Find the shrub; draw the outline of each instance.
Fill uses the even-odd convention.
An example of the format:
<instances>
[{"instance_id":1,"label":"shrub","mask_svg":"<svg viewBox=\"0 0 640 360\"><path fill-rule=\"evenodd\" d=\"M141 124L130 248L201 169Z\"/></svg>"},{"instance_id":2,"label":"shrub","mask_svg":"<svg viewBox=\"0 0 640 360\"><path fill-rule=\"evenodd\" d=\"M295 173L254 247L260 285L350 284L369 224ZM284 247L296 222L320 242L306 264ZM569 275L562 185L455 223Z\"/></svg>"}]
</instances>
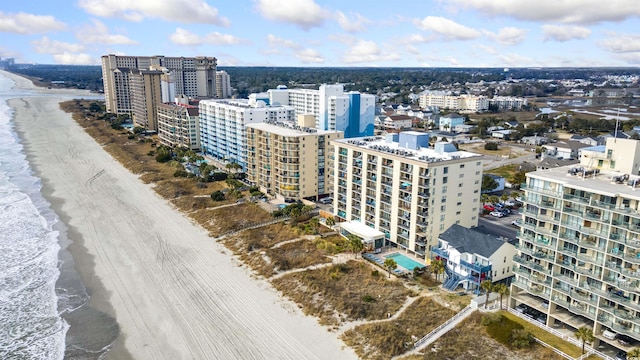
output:
<instances>
[{"instance_id":1,"label":"shrub","mask_svg":"<svg viewBox=\"0 0 640 360\"><path fill-rule=\"evenodd\" d=\"M362 298L361 298L363 302L369 303L374 302L376 301L374 297L370 295L366 294L367 295L363 295Z\"/></svg>"},{"instance_id":2,"label":"shrub","mask_svg":"<svg viewBox=\"0 0 640 360\"><path fill-rule=\"evenodd\" d=\"M222 172L214 172L211 177L212 177L212 181L223 181L227 179L227 174Z\"/></svg>"},{"instance_id":3,"label":"shrub","mask_svg":"<svg viewBox=\"0 0 640 360\"><path fill-rule=\"evenodd\" d=\"M506 346L512 346L512 335L514 330L519 330L524 328L523 326L499 314L500 320L491 323L487 325L487 332L492 338Z\"/></svg>"},{"instance_id":4,"label":"shrub","mask_svg":"<svg viewBox=\"0 0 640 360\"><path fill-rule=\"evenodd\" d=\"M484 149L487 150L498 150L498 144L494 142L487 142L486 144L485 142Z\"/></svg>"},{"instance_id":5,"label":"shrub","mask_svg":"<svg viewBox=\"0 0 640 360\"><path fill-rule=\"evenodd\" d=\"M214 201L223 201L225 198L225 196L223 192L218 190L218 191L213 192L211 195L211 199Z\"/></svg>"},{"instance_id":6,"label":"shrub","mask_svg":"<svg viewBox=\"0 0 640 360\"><path fill-rule=\"evenodd\" d=\"M264 196L264 193L263 193L259 191L251 191L250 194L252 196L259 197Z\"/></svg>"},{"instance_id":7,"label":"shrub","mask_svg":"<svg viewBox=\"0 0 640 360\"><path fill-rule=\"evenodd\" d=\"M129 134L127 138L130 140L131 140L135 139L135 135L131 135L133 134L130 135Z\"/></svg>"},{"instance_id":8,"label":"shrub","mask_svg":"<svg viewBox=\"0 0 640 360\"><path fill-rule=\"evenodd\" d=\"M379 271L377 270L373 270L371 274L372 277L379 277L380 275Z\"/></svg>"},{"instance_id":9,"label":"shrub","mask_svg":"<svg viewBox=\"0 0 640 360\"><path fill-rule=\"evenodd\" d=\"M529 332L523 329L512 329L511 344L512 346L519 349L528 348L532 346L535 341L533 335Z\"/></svg>"},{"instance_id":10,"label":"shrub","mask_svg":"<svg viewBox=\"0 0 640 360\"><path fill-rule=\"evenodd\" d=\"M173 176L176 177L189 177L190 173L184 170L178 170L174 172Z\"/></svg>"}]
</instances>

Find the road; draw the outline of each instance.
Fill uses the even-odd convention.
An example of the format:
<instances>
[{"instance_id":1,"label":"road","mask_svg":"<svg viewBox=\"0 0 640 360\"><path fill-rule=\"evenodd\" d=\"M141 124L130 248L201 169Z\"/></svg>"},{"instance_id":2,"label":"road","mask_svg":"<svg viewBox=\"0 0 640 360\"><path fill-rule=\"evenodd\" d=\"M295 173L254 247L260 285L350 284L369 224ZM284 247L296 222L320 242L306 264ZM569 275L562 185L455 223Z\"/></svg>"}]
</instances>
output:
<instances>
[{"instance_id":1,"label":"road","mask_svg":"<svg viewBox=\"0 0 640 360\"><path fill-rule=\"evenodd\" d=\"M509 224L516 219L521 219L520 213L515 213L504 217L499 218L489 215L484 216L479 218L478 225L479 230L496 236L500 236L511 239L515 239L518 228Z\"/></svg>"}]
</instances>

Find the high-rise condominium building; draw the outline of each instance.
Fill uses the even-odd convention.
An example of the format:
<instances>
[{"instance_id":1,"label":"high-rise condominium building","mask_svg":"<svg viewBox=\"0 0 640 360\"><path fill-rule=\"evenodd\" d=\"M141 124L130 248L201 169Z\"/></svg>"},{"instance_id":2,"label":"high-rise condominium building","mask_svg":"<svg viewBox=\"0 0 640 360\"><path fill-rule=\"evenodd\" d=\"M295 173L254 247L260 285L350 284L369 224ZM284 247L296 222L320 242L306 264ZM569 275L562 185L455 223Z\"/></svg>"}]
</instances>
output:
<instances>
[{"instance_id":1,"label":"high-rise condominium building","mask_svg":"<svg viewBox=\"0 0 640 360\"><path fill-rule=\"evenodd\" d=\"M216 71L216 98L227 98L231 97L232 89L230 83L230 78L229 74L225 71Z\"/></svg>"},{"instance_id":2,"label":"high-rise condominium building","mask_svg":"<svg viewBox=\"0 0 640 360\"><path fill-rule=\"evenodd\" d=\"M316 122L316 128L323 130L335 130L343 132L345 138L365 136L370 136L374 134L375 95L363 94L356 92L344 92L343 84L328 85L320 85L319 90L311 89L288 89L284 86L280 86L276 89L267 90L268 100L271 105L288 105L293 107L298 115L314 115Z\"/></svg>"},{"instance_id":3,"label":"high-rise condominium building","mask_svg":"<svg viewBox=\"0 0 640 360\"><path fill-rule=\"evenodd\" d=\"M140 70L162 70L171 74L171 83L175 90L175 95L184 95L195 98L214 97L216 88L215 77L217 62L215 57L176 57L154 56L123 56L110 54L102 56L102 70L106 107L107 111L114 113L132 113L132 104L130 86L130 73ZM170 98L162 100L166 102L174 100Z\"/></svg>"},{"instance_id":4,"label":"high-rise condominium building","mask_svg":"<svg viewBox=\"0 0 640 360\"><path fill-rule=\"evenodd\" d=\"M131 98L132 118L134 125L150 130L157 130L157 113L156 109L157 105L162 103L161 79L164 72L155 70L132 70L130 73L130 90Z\"/></svg>"},{"instance_id":5,"label":"high-rise condominium building","mask_svg":"<svg viewBox=\"0 0 640 360\"><path fill-rule=\"evenodd\" d=\"M247 172L249 181L260 187L261 191L285 200L297 200L305 198L316 198L331 191L328 167L329 157L332 151L328 141L342 138L343 134L339 131L327 131L286 123L269 121L262 123L247 124L247 154L248 168Z\"/></svg>"},{"instance_id":6,"label":"high-rise condominium building","mask_svg":"<svg viewBox=\"0 0 640 360\"><path fill-rule=\"evenodd\" d=\"M429 136L424 133L409 131L393 135L336 140L331 142L334 147L334 214L339 221L357 221L383 233L387 244L404 249L420 258L424 258L438 242L438 236L454 223L467 227L477 226L482 173L482 157L477 154L457 150L452 143L436 143L434 148L429 148Z\"/></svg>"},{"instance_id":7,"label":"high-rise condominium building","mask_svg":"<svg viewBox=\"0 0 640 360\"><path fill-rule=\"evenodd\" d=\"M586 325L597 336L593 348L604 350L629 349L615 339L615 334L626 335L640 342L640 188L640 141L609 138L606 145L582 149L579 165L554 168L527 173L522 210L522 225L518 234L518 254L514 258L514 271L516 278L512 285L510 306L515 307L525 304L545 314L541 319L548 325L565 332L570 336L578 329Z\"/></svg>"},{"instance_id":8,"label":"high-rise condominium building","mask_svg":"<svg viewBox=\"0 0 640 360\"><path fill-rule=\"evenodd\" d=\"M440 91L427 91L419 96L419 104L421 108L426 109L435 106L440 108L464 112L479 112L488 110L490 100L483 96L478 96L465 94L461 95L457 95L450 92Z\"/></svg>"},{"instance_id":9,"label":"high-rise condominium building","mask_svg":"<svg viewBox=\"0 0 640 360\"><path fill-rule=\"evenodd\" d=\"M165 103L157 105L158 129L158 136L161 143L168 146L175 148L179 147L194 150L200 150L200 144L199 115L199 110L197 102L190 101L183 95L177 99L172 103Z\"/></svg>"},{"instance_id":10,"label":"high-rise condominium building","mask_svg":"<svg viewBox=\"0 0 640 360\"><path fill-rule=\"evenodd\" d=\"M228 161L238 163L245 171L247 167L246 125L268 121L281 122L295 122L295 112L293 108L288 106L268 106L261 102L252 102L246 99L230 100L215 100L201 100L199 106L201 151L207 155Z\"/></svg>"}]
</instances>

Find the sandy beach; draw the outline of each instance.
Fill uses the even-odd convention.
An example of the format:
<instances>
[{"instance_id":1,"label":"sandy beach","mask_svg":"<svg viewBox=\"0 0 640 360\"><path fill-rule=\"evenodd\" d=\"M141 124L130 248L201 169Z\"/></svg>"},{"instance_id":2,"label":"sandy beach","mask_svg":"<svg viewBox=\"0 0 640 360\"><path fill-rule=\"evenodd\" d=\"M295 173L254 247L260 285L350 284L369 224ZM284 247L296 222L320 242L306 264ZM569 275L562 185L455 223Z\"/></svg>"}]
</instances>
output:
<instances>
[{"instance_id":1,"label":"sandy beach","mask_svg":"<svg viewBox=\"0 0 640 360\"><path fill-rule=\"evenodd\" d=\"M108 359L355 359L357 355L314 319L304 315L295 304L281 297L266 281L254 278L246 268L240 265L224 247L211 239L203 229L174 208L104 151L70 116L59 109L60 97L46 96L11 100L10 104L15 110L16 129L25 146L30 164L43 181L43 193L68 229L68 237L73 243L69 248L81 277L91 293L93 306L115 317L122 333ZM30 81L7 73L21 88L34 88ZM68 94L73 91L39 89L44 94Z\"/></svg>"}]
</instances>

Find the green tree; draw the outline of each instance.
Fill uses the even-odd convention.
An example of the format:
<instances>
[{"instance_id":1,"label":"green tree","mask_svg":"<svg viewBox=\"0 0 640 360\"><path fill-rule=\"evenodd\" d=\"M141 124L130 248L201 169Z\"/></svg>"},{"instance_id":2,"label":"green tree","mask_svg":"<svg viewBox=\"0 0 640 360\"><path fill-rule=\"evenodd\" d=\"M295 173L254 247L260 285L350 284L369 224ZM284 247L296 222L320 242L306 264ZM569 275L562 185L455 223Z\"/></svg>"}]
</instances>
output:
<instances>
[{"instance_id":1,"label":"green tree","mask_svg":"<svg viewBox=\"0 0 640 360\"><path fill-rule=\"evenodd\" d=\"M524 171L518 171L513 174L511 183L516 186L520 186L520 184L522 184L526 182L526 172Z\"/></svg>"},{"instance_id":2,"label":"green tree","mask_svg":"<svg viewBox=\"0 0 640 360\"><path fill-rule=\"evenodd\" d=\"M509 288L506 284L502 283L500 283L495 286L494 291L498 293L500 296L500 308L502 309L503 300L503 296L509 296L510 292Z\"/></svg>"},{"instance_id":3,"label":"green tree","mask_svg":"<svg viewBox=\"0 0 640 360\"><path fill-rule=\"evenodd\" d=\"M211 195L211 199L214 201L223 201L225 198L225 196L223 192L218 190L218 191L213 192Z\"/></svg>"},{"instance_id":4,"label":"green tree","mask_svg":"<svg viewBox=\"0 0 640 360\"><path fill-rule=\"evenodd\" d=\"M395 260L391 258L386 258L384 262L384 266L387 270L389 274L389 278L390 278L391 272L397 268L397 264Z\"/></svg>"},{"instance_id":5,"label":"green tree","mask_svg":"<svg viewBox=\"0 0 640 360\"><path fill-rule=\"evenodd\" d=\"M530 347L534 342L535 340L532 334L524 329L513 329L511 336L511 345L516 348L521 349Z\"/></svg>"},{"instance_id":6,"label":"green tree","mask_svg":"<svg viewBox=\"0 0 640 360\"><path fill-rule=\"evenodd\" d=\"M640 348L635 348L627 352L627 358L630 359L640 359Z\"/></svg>"},{"instance_id":7,"label":"green tree","mask_svg":"<svg viewBox=\"0 0 640 360\"><path fill-rule=\"evenodd\" d=\"M301 209L301 213L303 214L307 214L311 212L314 208L313 207L308 205L304 205Z\"/></svg>"},{"instance_id":8,"label":"green tree","mask_svg":"<svg viewBox=\"0 0 640 360\"><path fill-rule=\"evenodd\" d=\"M498 187L499 185L498 183L492 176L485 174L482 179L481 190L484 193L488 193L492 191Z\"/></svg>"},{"instance_id":9,"label":"green tree","mask_svg":"<svg viewBox=\"0 0 640 360\"><path fill-rule=\"evenodd\" d=\"M484 193L482 194L481 195L481 200L483 207L489 200L489 195L485 193Z\"/></svg>"},{"instance_id":10,"label":"green tree","mask_svg":"<svg viewBox=\"0 0 640 360\"><path fill-rule=\"evenodd\" d=\"M332 217L328 217L325 222L327 226L331 226L335 225L335 219Z\"/></svg>"},{"instance_id":11,"label":"green tree","mask_svg":"<svg viewBox=\"0 0 640 360\"><path fill-rule=\"evenodd\" d=\"M505 192L503 192L500 197L500 199L503 203L509 199L509 195Z\"/></svg>"},{"instance_id":12,"label":"green tree","mask_svg":"<svg viewBox=\"0 0 640 360\"><path fill-rule=\"evenodd\" d=\"M522 195L518 192L514 192L516 191L510 193L511 197L514 201L519 197Z\"/></svg>"},{"instance_id":13,"label":"green tree","mask_svg":"<svg viewBox=\"0 0 640 360\"><path fill-rule=\"evenodd\" d=\"M494 286L491 280L485 280L481 282L480 287L481 289L485 291L485 301L484 306L485 310L487 308L487 304L490 293L493 292Z\"/></svg>"},{"instance_id":14,"label":"green tree","mask_svg":"<svg viewBox=\"0 0 640 360\"><path fill-rule=\"evenodd\" d=\"M576 338L582 342L582 354L584 354L585 350L585 343L588 342L593 342L595 338L592 329L586 326L582 326L584 327L579 328L574 334Z\"/></svg>"},{"instance_id":15,"label":"green tree","mask_svg":"<svg viewBox=\"0 0 640 360\"><path fill-rule=\"evenodd\" d=\"M361 239L357 236L353 234L349 234L347 237L348 241L348 247L353 253L355 258L356 257L357 259L357 254L361 252L364 249L364 245Z\"/></svg>"},{"instance_id":16,"label":"green tree","mask_svg":"<svg viewBox=\"0 0 640 360\"><path fill-rule=\"evenodd\" d=\"M498 203L500 199L497 195L492 195L490 196L489 197L489 201L492 203Z\"/></svg>"},{"instance_id":17,"label":"green tree","mask_svg":"<svg viewBox=\"0 0 640 360\"><path fill-rule=\"evenodd\" d=\"M431 263L431 271L435 274L436 280L437 281L439 277L439 273L440 274L444 273L445 269L445 262L442 260L436 260Z\"/></svg>"}]
</instances>

